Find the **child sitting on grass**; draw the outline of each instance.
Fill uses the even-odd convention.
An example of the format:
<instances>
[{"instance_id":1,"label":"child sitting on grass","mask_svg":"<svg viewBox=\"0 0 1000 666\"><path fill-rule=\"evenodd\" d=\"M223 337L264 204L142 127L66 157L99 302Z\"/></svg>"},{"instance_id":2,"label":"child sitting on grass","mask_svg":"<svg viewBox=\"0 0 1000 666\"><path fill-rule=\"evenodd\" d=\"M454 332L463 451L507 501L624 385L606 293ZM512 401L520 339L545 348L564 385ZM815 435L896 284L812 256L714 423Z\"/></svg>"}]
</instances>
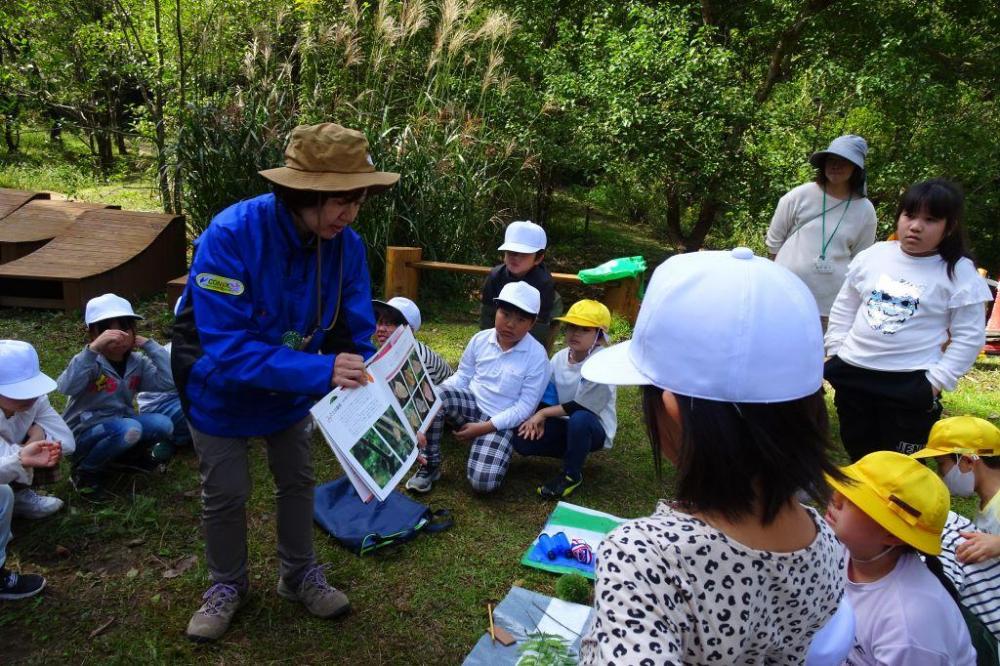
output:
<instances>
[{"instance_id":1,"label":"child sitting on grass","mask_svg":"<svg viewBox=\"0 0 1000 666\"><path fill-rule=\"evenodd\" d=\"M435 415L425 439L421 434L424 461L405 487L416 492L428 492L441 475L441 459L440 442L446 417L457 426L455 439L472 444L467 466L467 478L475 491L486 493L496 490L502 483L510 461L514 428L525 420L539 403L548 379L548 360L544 347L528 334L535 322L540 302L538 290L524 282L513 282L504 286L496 300L495 327L475 334L463 353L457 372L440 386L443 408Z\"/></svg>"},{"instance_id":2,"label":"child sitting on grass","mask_svg":"<svg viewBox=\"0 0 1000 666\"><path fill-rule=\"evenodd\" d=\"M137 391L167 391L173 389L169 354L155 341L135 334L135 322L140 319L127 300L113 294L105 294L88 301L84 317L90 341L70 362L58 379L58 390L69 398L63 416L75 435L77 448L72 458L72 482L84 498L96 501L103 499L103 476L109 463L129 464L143 470L152 470L167 461L153 457L153 444L171 437L173 426L169 418L161 414L137 414L133 402ZM143 354L132 353L141 349Z\"/></svg>"},{"instance_id":3,"label":"child sitting on grass","mask_svg":"<svg viewBox=\"0 0 1000 666\"><path fill-rule=\"evenodd\" d=\"M565 316L554 318L565 323L566 348L554 354L549 364L559 403L543 407L520 426L513 440L514 449L521 455L533 455L562 458L562 471L546 484L537 488L538 494L547 500L568 497L582 482L582 468L588 453L612 446L617 426L616 407L616 390L614 386L586 381L581 376L581 367L585 360L605 347L612 317L607 307L595 300L582 300L572 305Z\"/></svg>"},{"instance_id":4,"label":"child sitting on grass","mask_svg":"<svg viewBox=\"0 0 1000 666\"><path fill-rule=\"evenodd\" d=\"M4 340L0 342L0 400L4 412L2 428L5 436L0 437L0 600L15 600L37 595L45 586L46 580L40 575L14 573L5 568L7 545L11 538L11 522L15 506L15 494L10 485L17 482L30 486L34 468L51 468L58 464L62 450L59 442L40 439L21 444L21 437L11 442L6 437L12 427L27 430L20 427L22 419L31 419L32 407L40 403L47 405L46 394L55 388L55 382L40 371L37 354L31 345L20 341Z\"/></svg>"},{"instance_id":5,"label":"child sitting on grass","mask_svg":"<svg viewBox=\"0 0 1000 666\"><path fill-rule=\"evenodd\" d=\"M374 338L377 347L381 347L400 325L409 325L414 336L420 328L422 321L420 311L416 304L411 300L404 297L395 297L387 301L373 300L372 302L376 317L376 328ZM443 358L417 339L417 352L428 372L433 383L438 386L446 379L454 374L454 370Z\"/></svg>"},{"instance_id":6,"label":"child sitting on grass","mask_svg":"<svg viewBox=\"0 0 1000 666\"><path fill-rule=\"evenodd\" d=\"M976 615L993 634L1000 639L1000 605L997 601L996 586L1000 573L1000 527L998 513L1000 504L1000 429L984 419L968 416L958 416L941 420L933 425L926 448L912 455L913 459L933 457L937 461L938 473L953 496L963 497L978 496L981 506L975 522L950 510L942 536L940 559L945 573L954 585L963 604Z\"/></svg>"},{"instance_id":7,"label":"child sitting on grass","mask_svg":"<svg viewBox=\"0 0 1000 666\"><path fill-rule=\"evenodd\" d=\"M44 392L39 394L29 380L36 377L45 377L40 372L37 353L29 343L13 340L0 340L0 443L12 448L37 441L52 442L60 445L62 454L71 454L75 449L74 438L67 425L51 405ZM14 516L32 519L44 518L56 512L64 505L61 499L36 493L33 488L43 484L42 474L33 474L31 485L11 480L11 487L14 492ZM52 473L43 482L54 482L55 468L45 470Z\"/></svg>"},{"instance_id":8,"label":"child sitting on grass","mask_svg":"<svg viewBox=\"0 0 1000 666\"><path fill-rule=\"evenodd\" d=\"M846 593L856 618L855 644L846 663L856 665L910 666L918 664L976 665L976 653L961 611L930 567L941 569L936 557L941 551L940 539L951 501L947 488L931 470L911 458L896 452L877 451L840 470L847 479L828 479L835 490L825 518L848 551Z\"/></svg>"},{"instance_id":9,"label":"child sitting on grass","mask_svg":"<svg viewBox=\"0 0 1000 666\"><path fill-rule=\"evenodd\" d=\"M493 268L484 282L481 298L480 330L486 330L494 327L494 316L497 308L495 301L503 287L511 282L524 281L539 291L540 304L535 323L530 334L544 346L548 348L552 314L561 312L561 306L552 275L544 264L547 235L542 227L530 221L513 221L505 230L504 243L497 249L503 253L503 263Z\"/></svg>"}]
</instances>

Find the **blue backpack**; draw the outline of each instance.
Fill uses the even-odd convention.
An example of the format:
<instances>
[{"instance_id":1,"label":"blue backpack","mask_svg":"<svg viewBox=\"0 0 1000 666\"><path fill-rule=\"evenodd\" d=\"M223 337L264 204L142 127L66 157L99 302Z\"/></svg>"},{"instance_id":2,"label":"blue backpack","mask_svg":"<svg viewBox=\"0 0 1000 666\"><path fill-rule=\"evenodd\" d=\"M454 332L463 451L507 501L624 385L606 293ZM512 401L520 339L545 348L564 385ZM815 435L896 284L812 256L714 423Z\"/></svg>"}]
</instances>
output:
<instances>
[{"instance_id":1,"label":"blue backpack","mask_svg":"<svg viewBox=\"0 0 1000 666\"><path fill-rule=\"evenodd\" d=\"M362 502L346 475L315 488L314 507L314 520L327 532L345 547L356 554L363 555L383 547L400 544L412 539L420 532L435 533L448 529L453 523L449 512L443 509L435 511L395 490L383 503L373 499L367 503Z\"/></svg>"}]
</instances>

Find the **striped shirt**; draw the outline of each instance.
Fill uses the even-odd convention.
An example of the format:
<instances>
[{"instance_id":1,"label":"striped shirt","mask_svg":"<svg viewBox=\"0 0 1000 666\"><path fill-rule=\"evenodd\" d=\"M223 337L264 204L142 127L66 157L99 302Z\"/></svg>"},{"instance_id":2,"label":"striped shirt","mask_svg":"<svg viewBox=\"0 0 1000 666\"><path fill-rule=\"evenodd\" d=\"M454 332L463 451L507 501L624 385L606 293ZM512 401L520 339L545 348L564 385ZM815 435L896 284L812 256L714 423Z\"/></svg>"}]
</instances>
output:
<instances>
[{"instance_id":1,"label":"striped shirt","mask_svg":"<svg viewBox=\"0 0 1000 666\"><path fill-rule=\"evenodd\" d=\"M416 341L418 356L423 363L432 381L435 385L439 385L455 372L452 368L442 357L420 341Z\"/></svg>"},{"instance_id":2,"label":"striped shirt","mask_svg":"<svg viewBox=\"0 0 1000 666\"><path fill-rule=\"evenodd\" d=\"M992 559L972 564L959 563L954 552L965 540L958 532L978 531L970 519L950 511L942 534L942 551L939 557L945 573L958 590L962 604L977 616L996 637L1000 638L1000 559Z\"/></svg>"}]
</instances>

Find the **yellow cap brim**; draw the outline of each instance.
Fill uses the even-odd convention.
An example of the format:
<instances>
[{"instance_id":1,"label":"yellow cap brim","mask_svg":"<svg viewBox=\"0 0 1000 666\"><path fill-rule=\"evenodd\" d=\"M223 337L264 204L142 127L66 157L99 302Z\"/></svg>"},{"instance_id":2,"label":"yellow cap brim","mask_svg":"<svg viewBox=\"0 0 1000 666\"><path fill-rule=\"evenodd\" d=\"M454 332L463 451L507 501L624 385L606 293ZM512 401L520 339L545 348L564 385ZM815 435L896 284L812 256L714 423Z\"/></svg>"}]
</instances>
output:
<instances>
[{"instance_id":1,"label":"yellow cap brim","mask_svg":"<svg viewBox=\"0 0 1000 666\"><path fill-rule=\"evenodd\" d=\"M904 512L878 494L849 468L840 468L851 482L846 483L827 477L828 483L836 490L857 506L867 515L890 533L909 545L922 552L931 555L938 555L941 551L941 534L920 524L919 520L913 526L901 517Z\"/></svg>"},{"instance_id":2,"label":"yellow cap brim","mask_svg":"<svg viewBox=\"0 0 1000 666\"><path fill-rule=\"evenodd\" d=\"M553 320L560 321L582 327L597 328L606 331L607 327L594 321L571 315L566 316L554 317Z\"/></svg>"}]
</instances>

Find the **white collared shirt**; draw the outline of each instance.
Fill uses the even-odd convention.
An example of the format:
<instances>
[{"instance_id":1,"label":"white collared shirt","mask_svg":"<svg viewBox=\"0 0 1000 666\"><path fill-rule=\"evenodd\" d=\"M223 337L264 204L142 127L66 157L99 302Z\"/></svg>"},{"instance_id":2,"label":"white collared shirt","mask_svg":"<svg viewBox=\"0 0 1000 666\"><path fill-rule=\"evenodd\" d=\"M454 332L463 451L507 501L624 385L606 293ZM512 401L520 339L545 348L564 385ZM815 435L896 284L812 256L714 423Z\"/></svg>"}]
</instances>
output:
<instances>
[{"instance_id":1,"label":"white collared shirt","mask_svg":"<svg viewBox=\"0 0 1000 666\"><path fill-rule=\"evenodd\" d=\"M463 352L457 372L442 383L443 387L468 389L474 394L478 408L488 417L498 431L518 426L534 413L541 399L549 377L549 363L544 347L528 333L513 347L505 352L499 345L495 329L485 329L474 335Z\"/></svg>"}]
</instances>

